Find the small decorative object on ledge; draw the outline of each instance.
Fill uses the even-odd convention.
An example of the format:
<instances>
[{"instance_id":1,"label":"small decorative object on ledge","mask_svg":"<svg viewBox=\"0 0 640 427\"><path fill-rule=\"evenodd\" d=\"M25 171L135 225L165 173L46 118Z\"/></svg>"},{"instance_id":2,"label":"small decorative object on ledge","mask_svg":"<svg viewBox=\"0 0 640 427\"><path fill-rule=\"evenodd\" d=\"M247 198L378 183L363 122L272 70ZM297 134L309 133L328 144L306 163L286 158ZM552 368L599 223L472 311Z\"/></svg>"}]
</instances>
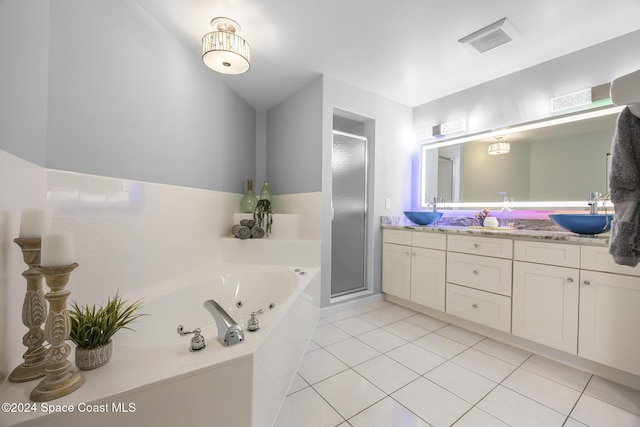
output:
<instances>
[{"instance_id":1,"label":"small decorative object on ledge","mask_svg":"<svg viewBox=\"0 0 640 427\"><path fill-rule=\"evenodd\" d=\"M248 178L247 183L247 191L245 195L242 199L240 203L240 212L245 213L252 213L256 207L257 199L253 192L253 180Z\"/></svg>"},{"instance_id":2,"label":"small decorative object on ledge","mask_svg":"<svg viewBox=\"0 0 640 427\"><path fill-rule=\"evenodd\" d=\"M271 202L272 200L272 192L268 181L264 181L263 187L262 188L260 192L260 200L267 200Z\"/></svg>"},{"instance_id":3,"label":"small decorative object on ledge","mask_svg":"<svg viewBox=\"0 0 640 427\"><path fill-rule=\"evenodd\" d=\"M107 363L112 355L112 336L122 328L131 330L127 325L145 314L135 313L143 305L140 300L128 305L116 292L115 298L109 298L106 305L99 307L86 305L82 308L74 301L70 312L71 330L69 339L76 344L75 359L78 368L88 370L97 368Z\"/></svg>"},{"instance_id":4,"label":"small decorative object on ledge","mask_svg":"<svg viewBox=\"0 0 640 427\"><path fill-rule=\"evenodd\" d=\"M69 315L66 309L66 301L71 292L65 289L71 272L79 266L76 262L69 265L40 267L36 268L45 278L46 283L51 290L44 296L49 303L49 312L47 316L45 330L45 338L50 343L50 347L46 352L46 360L45 377L32 391L30 395L31 400L38 402L49 401L67 395L81 387L84 382L84 377L80 374L71 370L71 364L67 359L70 352L70 347L66 342L69 336ZM45 254L44 247L46 233L43 237L43 254Z\"/></svg>"},{"instance_id":5,"label":"small decorative object on ledge","mask_svg":"<svg viewBox=\"0 0 640 427\"><path fill-rule=\"evenodd\" d=\"M273 221L273 213L270 200L263 199L258 201L253 216L257 226L262 228L265 231L267 238L271 232L271 229Z\"/></svg>"},{"instance_id":6,"label":"small decorative object on ledge","mask_svg":"<svg viewBox=\"0 0 640 427\"><path fill-rule=\"evenodd\" d=\"M242 240L250 238L262 238L266 235L264 229L260 226L256 225L256 220L244 219L240 221L240 224L233 225L231 231L234 237L238 238Z\"/></svg>"},{"instance_id":7,"label":"small decorative object on ledge","mask_svg":"<svg viewBox=\"0 0 640 427\"><path fill-rule=\"evenodd\" d=\"M28 265L29 269L21 273L27 282L27 286L22 309L22 322L29 330L23 337L23 344L27 347L27 351L23 354L24 362L13 370L9 376L9 382L27 382L45 376L46 358L45 360L44 332L41 326L44 322L47 314L47 307L43 292L42 281L42 274L36 268L40 262L41 237L20 237L13 240L22 250L24 262Z\"/></svg>"},{"instance_id":8,"label":"small decorative object on ledge","mask_svg":"<svg viewBox=\"0 0 640 427\"><path fill-rule=\"evenodd\" d=\"M475 214L475 216L478 220L479 221L479 225L482 226L484 225L484 220L488 217L490 216L490 210L486 208L485 208L482 210Z\"/></svg>"}]
</instances>

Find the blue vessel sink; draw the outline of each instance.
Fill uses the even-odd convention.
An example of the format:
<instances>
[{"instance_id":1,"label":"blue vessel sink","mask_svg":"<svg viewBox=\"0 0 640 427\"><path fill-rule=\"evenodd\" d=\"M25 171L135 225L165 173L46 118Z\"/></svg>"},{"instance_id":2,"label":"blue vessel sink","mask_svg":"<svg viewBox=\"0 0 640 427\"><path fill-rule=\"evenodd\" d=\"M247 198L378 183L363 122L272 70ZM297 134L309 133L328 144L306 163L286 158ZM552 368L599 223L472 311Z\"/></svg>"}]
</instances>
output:
<instances>
[{"instance_id":1,"label":"blue vessel sink","mask_svg":"<svg viewBox=\"0 0 640 427\"><path fill-rule=\"evenodd\" d=\"M443 213L442 212L422 211L405 211L404 214L409 220L416 224L421 225L429 225L435 222L442 217Z\"/></svg>"},{"instance_id":2,"label":"blue vessel sink","mask_svg":"<svg viewBox=\"0 0 640 427\"><path fill-rule=\"evenodd\" d=\"M609 231L611 226L611 222L613 219L613 215L595 214L549 214L549 217L553 222L566 230L579 234L592 235L598 234Z\"/></svg>"}]
</instances>

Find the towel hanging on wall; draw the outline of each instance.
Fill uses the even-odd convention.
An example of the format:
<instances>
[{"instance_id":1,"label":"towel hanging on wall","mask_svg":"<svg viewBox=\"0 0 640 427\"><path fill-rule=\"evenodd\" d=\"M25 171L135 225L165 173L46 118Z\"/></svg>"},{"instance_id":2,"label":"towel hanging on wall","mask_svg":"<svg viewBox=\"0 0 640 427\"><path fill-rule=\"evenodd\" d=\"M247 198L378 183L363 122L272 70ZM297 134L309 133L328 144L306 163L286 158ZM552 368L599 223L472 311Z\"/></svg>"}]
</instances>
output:
<instances>
[{"instance_id":1,"label":"towel hanging on wall","mask_svg":"<svg viewBox=\"0 0 640 427\"><path fill-rule=\"evenodd\" d=\"M612 145L612 164L609 179L610 192L615 214L612 227L609 252L617 264L635 266L640 263L640 135L640 118L632 114L629 107L625 107L619 115Z\"/></svg>"}]
</instances>

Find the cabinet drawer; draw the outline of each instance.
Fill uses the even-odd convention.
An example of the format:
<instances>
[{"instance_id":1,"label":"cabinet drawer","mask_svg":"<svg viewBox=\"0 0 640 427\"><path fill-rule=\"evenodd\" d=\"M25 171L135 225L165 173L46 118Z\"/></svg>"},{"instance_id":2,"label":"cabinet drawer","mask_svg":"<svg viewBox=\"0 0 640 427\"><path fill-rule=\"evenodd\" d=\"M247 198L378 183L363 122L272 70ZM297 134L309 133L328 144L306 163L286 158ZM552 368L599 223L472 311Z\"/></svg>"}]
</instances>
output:
<instances>
[{"instance_id":1,"label":"cabinet drawer","mask_svg":"<svg viewBox=\"0 0 640 427\"><path fill-rule=\"evenodd\" d=\"M410 246L411 244L411 231L407 231L387 229L383 229L383 243L391 243Z\"/></svg>"},{"instance_id":2,"label":"cabinet drawer","mask_svg":"<svg viewBox=\"0 0 640 427\"><path fill-rule=\"evenodd\" d=\"M511 298L447 283L446 298L446 312L456 316L506 332L510 332L511 316Z\"/></svg>"},{"instance_id":3,"label":"cabinet drawer","mask_svg":"<svg viewBox=\"0 0 640 427\"><path fill-rule=\"evenodd\" d=\"M412 246L430 249L446 250L447 236L443 234L432 232L412 232L411 242Z\"/></svg>"},{"instance_id":4,"label":"cabinet drawer","mask_svg":"<svg viewBox=\"0 0 640 427\"><path fill-rule=\"evenodd\" d=\"M448 235L448 250L450 251L496 257L512 259L513 249L512 239L506 239L468 236L452 235Z\"/></svg>"},{"instance_id":5,"label":"cabinet drawer","mask_svg":"<svg viewBox=\"0 0 640 427\"><path fill-rule=\"evenodd\" d=\"M510 260L449 252L447 259L447 281L465 286L509 296L511 295L512 264Z\"/></svg>"},{"instance_id":6,"label":"cabinet drawer","mask_svg":"<svg viewBox=\"0 0 640 427\"><path fill-rule=\"evenodd\" d=\"M629 275L640 276L640 266L633 267L616 264L608 251L608 247L582 246L581 249L581 269L609 272Z\"/></svg>"},{"instance_id":7,"label":"cabinet drawer","mask_svg":"<svg viewBox=\"0 0 640 427\"><path fill-rule=\"evenodd\" d=\"M514 241L514 259L528 262L554 265L564 267L580 268L580 246L556 243L525 241Z\"/></svg>"}]
</instances>

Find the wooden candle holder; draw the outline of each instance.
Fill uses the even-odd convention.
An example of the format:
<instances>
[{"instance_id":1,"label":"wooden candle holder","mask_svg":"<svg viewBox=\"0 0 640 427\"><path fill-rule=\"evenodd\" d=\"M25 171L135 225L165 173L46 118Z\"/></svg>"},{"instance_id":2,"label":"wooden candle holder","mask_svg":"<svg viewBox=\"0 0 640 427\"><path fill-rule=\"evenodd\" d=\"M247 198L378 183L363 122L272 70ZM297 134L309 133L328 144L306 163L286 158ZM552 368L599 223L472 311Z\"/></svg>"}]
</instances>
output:
<instances>
[{"instance_id":1,"label":"wooden candle holder","mask_svg":"<svg viewBox=\"0 0 640 427\"><path fill-rule=\"evenodd\" d=\"M43 344L45 340L45 335L41 326L44 322L47 314L47 307L43 292L42 281L42 274L36 268L40 262L41 238L17 238L13 241L22 249L24 262L28 265L28 269L22 273L27 282L27 286L22 308L22 322L29 330L23 337L22 343L28 349L23 355L24 362L13 370L8 377L10 382L27 382L45 376L46 361L45 357L46 349Z\"/></svg>"},{"instance_id":2,"label":"wooden candle holder","mask_svg":"<svg viewBox=\"0 0 640 427\"><path fill-rule=\"evenodd\" d=\"M71 363L68 359L71 347L66 343L70 333L70 320L67 308L67 299L71 292L65 289L68 282L71 271L78 267L77 262L67 266L45 267L37 267L38 271L43 275L50 290L44 297L49 301L49 312L46 320L45 337L50 344L50 348L46 352L46 360L45 377L32 391L30 397L33 401L40 402L52 400L66 395L78 389L84 382L84 378L81 374L71 370Z\"/></svg>"}]
</instances>

